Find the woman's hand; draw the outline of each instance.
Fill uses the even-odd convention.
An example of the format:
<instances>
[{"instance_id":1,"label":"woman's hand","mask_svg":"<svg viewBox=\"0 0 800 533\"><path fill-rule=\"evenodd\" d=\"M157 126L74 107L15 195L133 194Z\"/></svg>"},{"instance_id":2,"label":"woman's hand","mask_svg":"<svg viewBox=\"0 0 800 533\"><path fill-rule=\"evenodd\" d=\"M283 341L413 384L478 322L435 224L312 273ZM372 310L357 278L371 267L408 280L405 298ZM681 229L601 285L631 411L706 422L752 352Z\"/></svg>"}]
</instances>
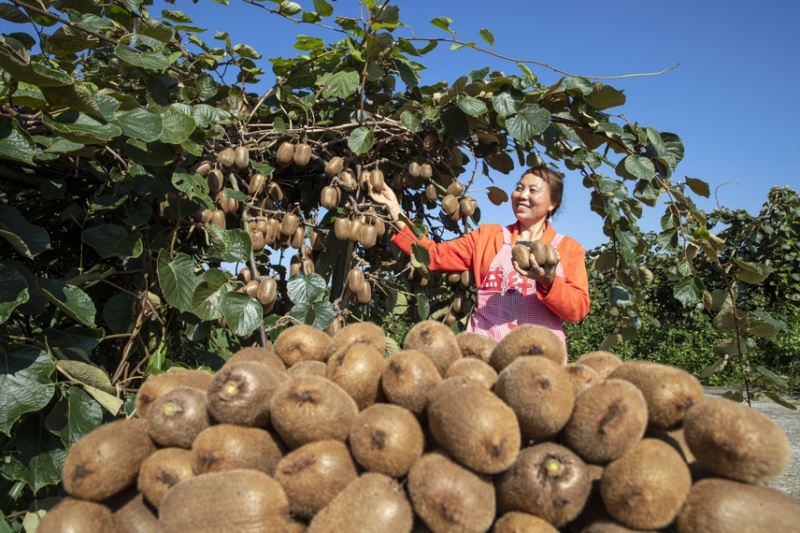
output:
<instances>
[{"instance_id":1,"label":"woman's hand","mask_svg":"<svg viewBox=\"0 0 800 533\"><path fill-rule=\"evenodd\" d=\"M521 275L529 277L532 279L546 291L550 289L555 278L558 264L560 264L560 257L556 251L556 254L558 260L555 264L544 266L540 266L535 260L533 256L531 256L531 266L529 270L521 269L517 261L513 261L513 265L516 271Z\"/></svg>"},{"instance_id":2,"label":"woman's hand","mask_svg":"<svg viewBox=\"0 0 800 533\"><path fill-rule=\"evenodd\" d=\"M368 180L368 189L369 195L373 202L385 206L390 217L394 220L398 220L401 210L398 199L393 190L388 185L384 185L380 192L376 192L371 183Z\"/></svg>"}]
</instances>

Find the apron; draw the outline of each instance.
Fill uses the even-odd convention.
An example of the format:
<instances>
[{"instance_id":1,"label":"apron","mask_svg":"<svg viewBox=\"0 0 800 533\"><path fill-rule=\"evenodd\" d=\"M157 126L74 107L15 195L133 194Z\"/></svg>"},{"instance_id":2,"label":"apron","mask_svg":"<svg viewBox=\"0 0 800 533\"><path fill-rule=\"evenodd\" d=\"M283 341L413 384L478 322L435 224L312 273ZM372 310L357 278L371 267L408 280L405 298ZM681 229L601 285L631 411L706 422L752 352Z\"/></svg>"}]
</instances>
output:
<instances>
[{"instance_id":1,"label":"apron","mask_svg":"<svg viewBox=\"0 0 800 533\"><path fill-rule=\"evenodd\" d=\"M546 327L552 331L565 343L562 319L548 309L536 296L536 282L531 278L518 274L513 267L511 233L508 228L503 227L503 245L493 260L486 275L477 289L477 303L468 323L466 330L486 335L498 341L502 340L510 331L522 324L529 324ZM556 250L564 236L557 233L551 244ZM563 279L564 273L562 266L559 262L555 274Z\"/></svg>"}]
</instances>

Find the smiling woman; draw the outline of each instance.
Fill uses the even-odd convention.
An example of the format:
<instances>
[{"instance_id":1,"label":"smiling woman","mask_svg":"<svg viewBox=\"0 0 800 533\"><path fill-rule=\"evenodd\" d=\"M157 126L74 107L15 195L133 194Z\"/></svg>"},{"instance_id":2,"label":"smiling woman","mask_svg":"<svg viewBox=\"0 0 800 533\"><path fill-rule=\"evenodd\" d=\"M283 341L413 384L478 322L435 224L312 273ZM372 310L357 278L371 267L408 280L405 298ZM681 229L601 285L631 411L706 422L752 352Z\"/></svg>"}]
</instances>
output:
<instances>
[{"instance_id":1,"label":"smiling woman","mask_svg":"<svg viewBox=\"0 0 800 533\"><path fill-rule=\"evenodd\" d=\"M398 231L392 237L391 242L409 256L414 244L425 246L430 256L429 270L444 272L457 272L469 270L478 282L476 307L469 320L467 330L482 333L499 341L519 325L529 324L546 327L564 341L563 321L578 322L588 314L590 304L584 249L576 240L556 232L549 221L561 205L563 193L563 178L545 165L525 169L511 196L512 208L517 221L509 225L484 224L474 231L450 241L437 243L424 236L418 237L405 222L398 199L390 187L371 191L370 196L374 202L385 206ZM532 253L528 265L520 265L511 252L516 244L529 241L552 246L550 256L543 259Z\"/></svg>"}]
</instances>

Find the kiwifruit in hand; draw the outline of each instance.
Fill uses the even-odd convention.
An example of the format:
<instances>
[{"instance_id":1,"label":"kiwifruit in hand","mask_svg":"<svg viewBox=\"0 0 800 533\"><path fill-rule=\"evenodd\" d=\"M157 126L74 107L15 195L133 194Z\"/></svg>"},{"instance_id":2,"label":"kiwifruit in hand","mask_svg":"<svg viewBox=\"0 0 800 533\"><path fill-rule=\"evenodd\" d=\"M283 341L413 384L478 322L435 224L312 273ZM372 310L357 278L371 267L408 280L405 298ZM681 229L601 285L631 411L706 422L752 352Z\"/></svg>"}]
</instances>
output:
<instances>
[{"instance_id":1,"label":"kiwifruit in hand","mask_svg":"<svg viewBox=\"0 0 800 533\"><path fill-rule=\"evenodd\" d=\"M372 344L358 343L341 350L328 359L326 373L327 378L338 385L354 399L360 411L373 404L380 399L382 393L381 388L381 377L386 361L383 356Z\"/></svg>"},{"instance_id":2,"label":"kiwifruit in hand","mask_svg":"<svg viewBox=\"0 0 800 533\"><path fill-rule=\"evenodd\" d=\"M496 474L506 469L514 462L521 447L520 426L516 415L512 409L493 393L477 383L465 378L456 377L446 379L432 390L429 396L426 412L428 417L428 427L437 442L461 464L477 472L487 474Z\"/></svg>"},{"instance_id":3,"label":"kiwifruit in hand","mask_svg":"<svg viewBox=\"0 0 800 533\"><path fill-rule=\"evenodd\" d=\"M384 533L407 533L412 530L414 519L412 507L401 485L394 479L379 473L369 472L363 474L344 488L328 505L315 515L305 533L337 533L345 531L372 531Z\"/></svg>"},{"instance_id":4,"label":"kiwifruit in hand","mask_svg":"<svg viewBox=\"0 0 800 533\"><path fill-rule=\"evenodd\" d=\"M752 408L725 398L710 398L689 408L683 421L683 433L687 444L699 463L717 476L754 484L763 483L773 479L785 471L791 459L791 448L787 436L779 426L767 416Z\"/></svg>"},{"instance_id":5,"label":"kiwifruit in hand","mask_svg":"<svg viewBox=\"0 0 800 533\"><path fill-rule=\"evenodd\" d=\"M581 456L586 462L603 465L619 457L634 447L641 439L647 427L647 404L641 391L629 381L617 379L607 379L590 387L576 397L572 414L561 435L564 444Z\"/></svg>"},{"instance_id":6,"label":"kiwifruit in hand","mask_svg":"<svg viewBox=\"0 0 800 533\"><path fill-rule=\"evenodd\" d=\"M288 500L283 489L278 482L265 473L250 468L210 473L188 479L172 488L162 500L159 510L159 533L218 533L222 531L284 531L288 521Z\"/></svg>"},{"instance_id":7,"label":"kiwifruit in hand","mask_svg":"<svg viewBox=\"0 0 800 533\"><path fill-rule=\"evenodd\" d=\"M386 335L380 326L372 322L356 322L345 325L331 338L327 351L326 361L332 355L347 347L355 343L365 343L373 345L381 354L385 354L386 350Z\"/></svg>"},{"instance_id":8,"label":"kiwifruit in hand","mask_svg":"<svg viewBox=\"0 0 800 533\"><path fill-rule=\"evenodd\" d=\"M459 376L471 379L490 390L493 388L498 379L498 374L488 363L476 358L471 357L457 360L449 366L444 378Z\"/></svg>"},{"instance_id":9,"label":"kiwifruit in hand","mask_svg":"<svg viewBox=\"0 0 800 533\"><path fill-rule=\"evenodd\" d=\"M504 514L496 520L492 529L492 533L558 533L558 530L545 520L539 517L530 514L517 511L512 511Z\"/></svg>"},{"instance_id":10,"label":"kiwifruit in hand","mask_svg":"<svg viewBox=\"0 0 800 533\"><path fill-rule=\"evenodd\" d=\"M222 149L217 155L217 161L223 168L227 169L233 166L235 159L235 151L233 147L228 146Z\"/></svg>"},{"instance_id":11,"label":"kiwifruit in hand","mask_svg":"<svg viewBox=\"0 0 800 533\"><path fill-rule=\"evenodd\" d=\"M291 366L300 361L307 360L326 361L328 357L328 351L332 339L323 331L313 326L306 324L294 324L281 331L275 339L273 346L273 351L287 366Z\"/></svg>"},{"instance_id":12,"label":"kiwifruit in hand","mask_svg":"<svg viewBox=\"0 0 800 533\"><path fill-rule=\"evenodd\" d=\"M600 489L602 500L610 515L624 525L637 529L660 529L670 524L683 506L692 484L691 476L688 467L683 459L672 447L660 440L644 438L629 451L606 466L601 480Z\"/></svg>"},{"instance_id":13,"label":"kiwifruit in hand","mask_svg":"<svg viewBox=\"0 0 800 533\"><path fill-rule=\"evenodd\" d=\"M566 364L565 369L573 386L573 390L576 397L582 392L588 388L604 379L598 372L591 367L582 363L576 361Z\"/></svg>"},{"instance_id":14,"label":"kiwifruit in hand","mask_svg":"<svg viewBox=\"0 0 800 533\"><path fill-rule=\"evenodd\" d=\"M588 352L580 356L576 362L583 364L592 368L604 378L608 376L611 372L624 362L615 354L604 350L598 350L596 351Z\"/></svg>"},{"instance_id":15,"label":"kiwifruit in hand","mask_svg":"<svg viewBox=\"0 0 800 533\"><path fill-rule=\"evenodd\" d=\"M609 378L618 378L630 381L642 391L648 406L648 424L658 429L669 430L680 427L686 412L692 406L702 402L705 398L705 393L702 385L696 377L687 371L678 367L644 360L626 361L609 374Z\"/></svg>"},{"instance_id":16,"label":"kiwifruit in hand","mask_svg":"<svg viewBox=\"0 0 800 533\"><path fill-rule=\"evenodd\" d=\"M75 498L67 497L61 500L44 515L36 529L39 533L75 533L117 531L113 518L112 512L106 505L92 501L87 501Z\"/></svg>"},{"instance_id":17,"label":"kiwifruit in hand","mask_svg":"<svg viewBox=\"0 0 800 533\"><path fill-rule=\"evenodd\" d=\"M476 358L484 362L489 363L492 350L497 346L497 341L489 336L479 333L471 331L463 331L456 334L456 339L463 358Z\"/></svg>"},{"instance_id":18,"label":"kiwifruit in hand","mask_svg":"<svg viewBox=\"0 0 800 533\"><path fill-rule=\"evenodd\" d=\"M310 360L301 360L303 361L298 361L286 369L287 375L292 377L304 375L315 375L323 377L326 377L327 371L327 365L324 361Z\"/></svg>"},{"instance_id":19,"label":"kiwifruit in hand","mask_svg":"<svg viewBox=\"0 0 800 533\"><path fill-rule=\"evenodd\" d=\"M519 422L523 443L538 442L551 439L565 426L571 417L575 401L573 388L564 366L542 356L523 356L516 359L499 373L497 382L494 387L494 393L514 411Z\"/></svg>"},{"instance_id":20,"label":"kiwifruit in hand","mask_svg":"<svg viewBox=\"0 0 800 533\"><path fill-rule=\"evenodd\" d=\"M461 351L452 329L444 324L434 320L429 319L417 322L407 333L403 341L403 350L417 350L426 354L433 361L442 377L446 374L447 369L452 363L461 358Z\"/></svg>"},{"instance_id":21,"label":"kiwifruit in hand","mask_svg":"<svg viewBox=\"0 0 800 533\"><path fill-rule=\"evenodd\" d=\"M495 487L490 477L476 473L458 463L439 450L423 455L410 469L407 480L407 489L415 514L420 517L433 532L457 531L489 531L495 516Z\"/></svg>"},{"instance_id":22,"label":"kiwifruit in hand","mask_svg":"<svg viewBox=\"0 0 800 533\"><path fill-rule=\"evenodd\" d=\"M97 427L74 443L67 453L62 470L63 487L68 495L83 500L100 501L113 495L136 482L139 469L146 458L155 451L156 447L146 431L147 422L143 419L132 418L115 420Z\"/></svg>"},{"instance_id":23,"label":"kiwifruit in hand","mask_svg":"<svg viewBox=\"0 0 800 533\"><path fill-rule=\"evenodd\" d=\"M558 253L553 246L549 244L544 244L546 255L545 262L543 266L548 267L553 267L557 265L560 261Z\"/></svg>"},{"instance_id":24,"label":"kiwifruit in hand","mask_svg":"<svg viewBox=\"0 0 800 533\"><path fill-rule=\"evenodd\" d=\"M157 508L167 491L178 483L194 476L192 461L192 453L189 449L168 447L157 450L144 461L139 471L137 481L138 489L149 503Z\"/></svg>"},{"instance_id":25,"label":"kiwifruit in hand","mask_svg":"<svg viewBox=\"0 0 800 533\"><path fill-rule=\"evenodd\" d=\"M381 473L394 478L399 478L406 475L411 467L423 454L425 442L423 431L418 419L408 410L397 405L382 403L376 403L361 411L352 424L348 438L349 449L358 464L368 471Z\"/></svg>"},{"instance_id":26,"label":"kiwifruit in hand","mask_svg":"<svg viewBox=\"0 0 800 533\"><path fill-rule=\"evenodd\" d=\"M382 192L385 183L384 179L384 175L382 171L378 169L373 169L369 174L369 181L372 188L376 193Z\"/></svg>"},{"instance_id":27,"label":"kiwifruit in hand","mask_svg":"<svg viewBox=\"0 0 800 533\"><path fill-rule=\"evenodd\" d=\"M524 270L529 270L531 267L531 252L529 246L522 244L515 244L512 248L512 259L518 263L519 267Z\"/></svg>"},{"instance_id":28,"label":"kiwifruit in hand","mask_svg":"<svg viewBox=\"0 0 800 533\"><path fill-rule=\"evenodd\" d=\"M192 469L196 475L243 468L259 470L273 476L276 465L285 453L283 443L267 429L222 423L211 426L199 434L193 443L191 450Z\"/></svg>"},{"instance_id":29,"label":"kiwifruit in hand","mask_svg":"<svg viewBox=\"0 0 800 533\"><path fill-rule=\"evenodd\" d=\"M775 488L749 484L718 478L709 478L698 481L692 485L683 508L676 519L677 533L726 533L735 531L756 533L761 532L779 532L796 531L800 518L800 500Z\"/></svg>"},{"instance_id":30,"label":"kiwifruit in hand","mask_svg":"<svg viewBox=\"0 0 800 533\"><path fill-rule=\"evenodd\" d=\"M567 354L564 342L554 333L546 327L529 324L522 324L511 331L500 340L492 352L489 362L499 373L516 358L522 356L530 356L534 355L543 356L559 364L567 364Z\"/></svg>"},{"instance_id":31,"label":"kiwifruit in hand","mask_svg":"<svg viewBox=\"0 0 800 533\"><path fill-rule=\"evenodd\" d=\"M293 159L295 165L301 168L307 166L310 161L312 153L312 149L307 143L301 142L296 145L294 150Z\"/></svg>"},{"instance_id":32,"label":"kiwifruit in hand","mask_svg":"<svg viewBox=\"0 0 800 533\"><path fill-rule=\"evenodd\" d=\"M547 252L544 243L538 240L532 242L529 246L530 257L538 266L542 267L546 266L547 258Z\"/></svg>"},{"instance_id":33,"label":"kiwifruit in hand","mask_svg":"<svg viewBox=\"0 0 800 533\"><path fill-rule=\"evenodd\" d=\"M515 462L496 478L498 510L502 513L520 511L540 517L556 527L561 527L576 518L584 507L591 490L591 484L586 465L572 450L554 442L545 442L521 449Z\"/></svg>"},{"instance_id":34,"label":"kiwifruit in hand","mask_svg":"<svg viewBox=\"0 0 800 533\"><path fill-rule=\"evenodd\" d=\"M328 177L332 177L338 175L344 168L344 159L338 156L334 156L327 162L324 168L324 172Z\"/></svg>"},{"instance_id":35,"label":"kiwifruit in hand","mask_svg":"<svg viewBox=\"0 0 800 533\"><path fill-rule=\"evenodd\" d=\"M289 502L289 509L292 514L303 519L310 519L350 483L358 477L357 467L345 443L338 440L322 440L306 444L285 455L276 466L274 477L282 486Z\"/></svg>"},{"instance_id":36,"label":"kiwifruit in hand","mask_svg":"<svg viewBox=\"0 0 800 533\"><path fill-rule=\"evenodd\" d=\"M146 379L139 389L134 402L136 412L140 418L146 418L151 405L159 396L175 388L182 387L191 387L206 390L215 376L211 373L197 369L184 369L176 368L162 373L152 375Z\"/></svg>"},{"instance_id":37,"label":"kiwifruit in hand","mask_svg":"<svg viewBox=\"0 0 800 533\"><path fill-rule=\"evenodd\" d=\"M224 365L217 373L207 391L207 399L208 411L214 420L218 422L258 427L268 427L270 418L269 403L276 388L288 379L285 373L255 361L240 361Z\"/></svg>"},{"instance_id":38,"label":"kiwifruit in hand","mask_svg":"<svg viewBox=\"0 0 800 533\"><path fill-rule=\"evenodd\" d=\"M241 348L234 352L228 359L225 364L246 360L259 362L268 366L278 371L284 371L285 367L284 363L273 351L271 342L267 340L267 347L257 346L250 346Z\"/></svg>"},{"instance_id":39,"label":"kiwifruit in hand","mask_svg":"<svg viewBox=\"0 0 800 533\"><path fill-rule=\"evenodd\" d=\"M146 430L152 440L162 447L190 448L195 437L211 424L207 403L207 392L202 390L189 387L180 387L167 392L159 397L153 404L146 419L147 423Z\"/></svg>"},{"instance_id":40,"label":"kiwifruit in hand","mask_svg":"<svg viewBox=\"0 0 800 533\"><path fill-rule=\"evenodd\" d=\"M389 357L382 373L381 380L382 389L389 402L407 409L415 415L420 415L424 413L431 391L444 380L438 369L431 359L424 353L418 350L400 350Z\"/></svg>"},{"instance_id":41,"label":"kiwifruit in hand","mask_svg":"<svg viewBox=\"0 0 800 533\"><path fill-rule=\"evenodd\" d=\"M275 391L270 402L271 422L273 427L290 449L295 449L305 444L320 440L332 439L345 441L358 411L355 401L346 391L328 379L320 376L307 375L293 377L279 386Z\"/></svg>"},{"instance_id":42,"label":"kiwifruit in hand","mask_svg":"<svg viewBox=\"0 0 800 533\"><path fill-rule=\"evenodd\" d=\"M278 166L283 167L287 167L292 164L294 159L295 145L287 141L283 141L279 146L276 152L276 162Z\"/></svg>"}]
</instances>

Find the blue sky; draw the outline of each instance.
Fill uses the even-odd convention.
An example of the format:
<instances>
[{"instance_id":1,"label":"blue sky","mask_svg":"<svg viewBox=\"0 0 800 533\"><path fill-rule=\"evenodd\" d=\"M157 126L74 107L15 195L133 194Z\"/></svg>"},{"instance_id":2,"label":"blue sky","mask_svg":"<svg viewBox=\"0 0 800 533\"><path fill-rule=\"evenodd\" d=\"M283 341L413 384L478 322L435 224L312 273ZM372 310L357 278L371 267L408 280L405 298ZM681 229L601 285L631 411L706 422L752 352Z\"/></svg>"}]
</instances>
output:
<instances>
[{"instance_id":1,"label":"blue sky","mask_svg":"<svg viewBox=\"0 0 800 533\"><path fill-rule=\"evenodd\" d=\"M700 207L710 212L717 204L757 214L773 185L800 189L800 113L796 93L800 85L800 4L783 0L730 2L720 0L656 2L609 1L540 2L520 0L486 2L401 0L392 3L400 7L400 18L420 37L442 37L447 34L429 24L434 17L450 17L458 39L488 46L478 37L480 28L493 32L495 53L545 63L572 74L593 77L628 76L603 82L625 91L627 104L615 110L634 122L680 135L685 146L685 157L676 170L675 178L692 177L707 181L711 188L711 199L695 198ZM211 41L215 31L227 31L234 43L250 44L264 56L260 65L267 73L262 86L272 85L270 57L297 55L291 47L297 34L315 35L334 43L341 35L279 19L252 5L236 0L225 6L202 0L197 5L182 1L168 8L184 10L196 24L207 29L203 40ZM601 219L589 209L589 197L577 172L567 172L564 204L554 222L556 229L579 240L588 250L607 241L601 230ZM467 49L453 51L444 44L420 61L428 68L421 73L424 85L457 78L483 66L518 74L514 63ZM509 204L498 207L482 201L482 222L510 223L513 219ZM356 0L331 1L338 15L357 16L358 6ZM664 207L646 208L642 227L656 230ZM543 83L555 82L561 76L546 67L529 65ZM494 173L497 184L510 190L518 176ZM658 72L675 65L679 66L655 77L629 75ZM296 0L305 9L314 9L312 0Z\"/></svg>"}]
</instances>

